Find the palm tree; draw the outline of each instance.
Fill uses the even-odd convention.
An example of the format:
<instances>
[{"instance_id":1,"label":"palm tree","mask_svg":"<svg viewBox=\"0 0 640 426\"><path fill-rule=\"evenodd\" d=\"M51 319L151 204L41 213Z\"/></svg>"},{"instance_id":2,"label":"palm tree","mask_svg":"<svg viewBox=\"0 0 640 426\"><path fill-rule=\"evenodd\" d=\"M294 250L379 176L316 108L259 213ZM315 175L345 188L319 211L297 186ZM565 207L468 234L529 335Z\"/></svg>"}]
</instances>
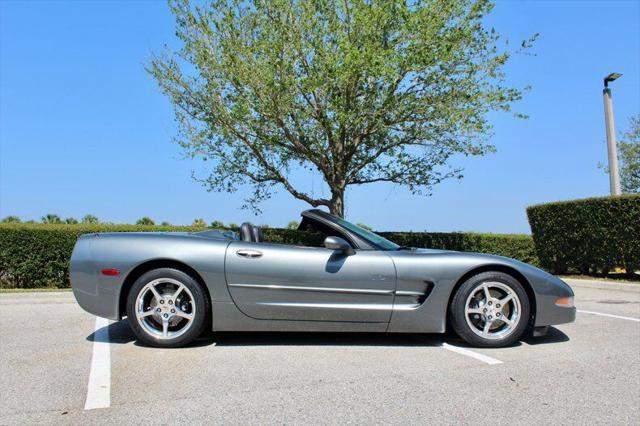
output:
<instances>
[{"instance_id":1,"label":"palm tree","mask_svg":"<svg viewBox=\"0 0 640 426\"><path fill-rule=\"evenodd\" d=\"M8 216L3 219L2 219L1 223L21 223L21 219L19 217L15 216Z\"/></svg>"},{"instance_id":2,"label":"palm tree","mask_svg":"<svg viewBox=\"0 0 640 426\"><path fill-rule=\"evenodd\" d=\"M225 228L225 226L223 222L218 220L215 220L211 222L210 228L218 229Z\"/></svg>"},{"instance_id":3,"label":"palm tree","mask_svg":"<svg viewBox=\"0 0 640 426\"><path fill-rule=\"evenodd\" d=\"M84 224L95 224L99 223L99 219L95 216L90 214L87 214L82 218L81 222Z\"/></svg>"},{"instance_id":4,"label":"palm tree","mask_svg":"<svg viewBox=\"0 0 640 426\"><path fill-rule=\"evenodd\" d=\"M145 216L137 221L136 224L137 225L155 225L155 222L150 218Z\"/></svg>"},{"instance_id":5,"label":"palm tree","mask_svg":"<svg viewBox=\"0 0 640 426\"><path fill-rule=\"evenodd\" d=\"M191 226L196 227L202 227L202 228L206 227L206 222L201 218L197 218L192 222Z\"/></svg>"},{"instance_id":6,"label":"palm tree","mask_svg":"<svg viewBox=\"0 0 640 426\"><path fill-rule=\"evenodd\" d=\"M61 218L56 214L47 214L41 218L41 222L47 224L61 224L62 222Z\"/></svg>"}]
</instances>

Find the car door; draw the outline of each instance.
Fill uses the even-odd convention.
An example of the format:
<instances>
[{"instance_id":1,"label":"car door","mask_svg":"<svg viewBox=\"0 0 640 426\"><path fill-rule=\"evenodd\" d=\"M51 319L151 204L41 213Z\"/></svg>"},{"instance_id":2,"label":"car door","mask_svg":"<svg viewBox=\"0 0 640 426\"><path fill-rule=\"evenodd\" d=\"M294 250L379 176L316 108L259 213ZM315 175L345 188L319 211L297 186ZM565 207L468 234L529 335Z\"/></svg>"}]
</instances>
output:
<instances>
[{"instance_id":1,"label":"car door","mask_svg":"<svg viewBox=\"0 0 640 426\"><path fill-rule=\"evenodd\" d=\"M243 313L255 319L327 321L374 322L389 322L392 310L396 283L396 273L392 259L384 251L360 250L350 255L324 248L291 246L278 244L235 241L227 247L225 269L228 288L234 302Z\"/></svg>"}]
</instances>

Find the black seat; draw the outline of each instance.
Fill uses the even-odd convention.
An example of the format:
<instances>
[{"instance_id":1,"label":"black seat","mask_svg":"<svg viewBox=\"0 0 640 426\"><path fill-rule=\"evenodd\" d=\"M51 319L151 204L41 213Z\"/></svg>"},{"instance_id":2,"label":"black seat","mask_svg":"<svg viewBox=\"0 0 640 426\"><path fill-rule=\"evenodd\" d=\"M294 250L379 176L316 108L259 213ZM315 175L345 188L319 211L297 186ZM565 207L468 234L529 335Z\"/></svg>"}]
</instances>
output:
<instances>
[{"instance_id":1,"label":"black seat","mask_svg":"<svg viewBox=\"0 0 640 426\"><path fill-rule=\"evenodd\" d=\"M252 231L253 241L256 242L262 242L263 240L263 235L261 229L257 226L252 226Z\"/></svg>"},{"instance_id":2,"label":"black seat","mask_svg":"<svg viewBox=\"0 0 640 426\"><path fill-rule=\"evenodd\" d=\"M253 235L253 228L252 224L248 222L244 222L240 227L240 236L242 241L249 242L255 242Z\"/></svg>"}]
</instances>

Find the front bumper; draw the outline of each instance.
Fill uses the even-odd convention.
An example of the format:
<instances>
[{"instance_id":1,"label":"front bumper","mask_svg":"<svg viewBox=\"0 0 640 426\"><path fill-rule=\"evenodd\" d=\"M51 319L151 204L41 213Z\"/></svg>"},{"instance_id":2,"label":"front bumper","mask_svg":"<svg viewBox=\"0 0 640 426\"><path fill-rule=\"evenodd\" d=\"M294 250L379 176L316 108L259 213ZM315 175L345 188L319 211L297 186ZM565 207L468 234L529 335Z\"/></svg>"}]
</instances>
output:
<instances>
[{"instance_id":1,"label":"front bumper","mask_svg":"<svg viewBox=\"0 0 640 426\"><path fill-rule=\"evenodd\" d=\"M555 303L561 298L574 297L574 293L570 286L558 278L552 275L540 270L540 274L536 274L535 281L531 280L536 296L536 313L534 325L536 327L561 324L574 322L576 317L576 309L574 305L560 305Z\"/></svg>"}]
</instances>

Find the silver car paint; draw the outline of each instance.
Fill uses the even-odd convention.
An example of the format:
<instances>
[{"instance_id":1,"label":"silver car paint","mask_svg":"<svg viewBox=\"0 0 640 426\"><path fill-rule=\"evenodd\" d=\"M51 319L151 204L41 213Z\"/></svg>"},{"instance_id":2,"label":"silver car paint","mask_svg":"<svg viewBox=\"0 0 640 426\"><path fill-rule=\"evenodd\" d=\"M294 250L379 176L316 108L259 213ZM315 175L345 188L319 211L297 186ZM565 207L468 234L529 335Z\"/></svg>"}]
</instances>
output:
<instances>
[{"instance_id":1,"label":"silver car paint","mask_svg":"<svg viewBox=\"0 0 640 426\"><path fill-rule=\"evenodd\" d=\"M403 332L445 332L448 304L454 288L466 274L482 268L507 268L519 272L530 285L534 296L535 326L559 324L575 320L575 308L554 305L556 298L574 296L571 288L559 279L533 266L499 256L437 250L387 251L358 250L350 256L329 249L234 241L186 233L114 233L84 235L78 241L71 257L70 274L74 294L79 304L89 313L112 319L120 319L124 310L121 294L125 280L137 268L144 268L148 262L173 261L194 269L205 284L212 301L212 329L222 331L376 331ZM104 268L115 268L122 272L119 276L105 276L99 272ZM258 251L261 256L245 257L237 255L239 250Z\"/></svg>"},{"instance_id":2,"label":"silver car paint","mask_svg":"<svg viewBox=\"0 0 640 426\"><path fill-rule=\"evenodd\" d=\"M276 244L235 241L228 246L226 260L226 279L233 300L241 312L254 319L375 322L388 323L392 313L396 284L396 273L392 259L383 251L363 251L352 256L322 248L285 246ZM260 257L243 257L236 254L247 250L253 250L260 253Z\"/></svg>"}]
</instances>

